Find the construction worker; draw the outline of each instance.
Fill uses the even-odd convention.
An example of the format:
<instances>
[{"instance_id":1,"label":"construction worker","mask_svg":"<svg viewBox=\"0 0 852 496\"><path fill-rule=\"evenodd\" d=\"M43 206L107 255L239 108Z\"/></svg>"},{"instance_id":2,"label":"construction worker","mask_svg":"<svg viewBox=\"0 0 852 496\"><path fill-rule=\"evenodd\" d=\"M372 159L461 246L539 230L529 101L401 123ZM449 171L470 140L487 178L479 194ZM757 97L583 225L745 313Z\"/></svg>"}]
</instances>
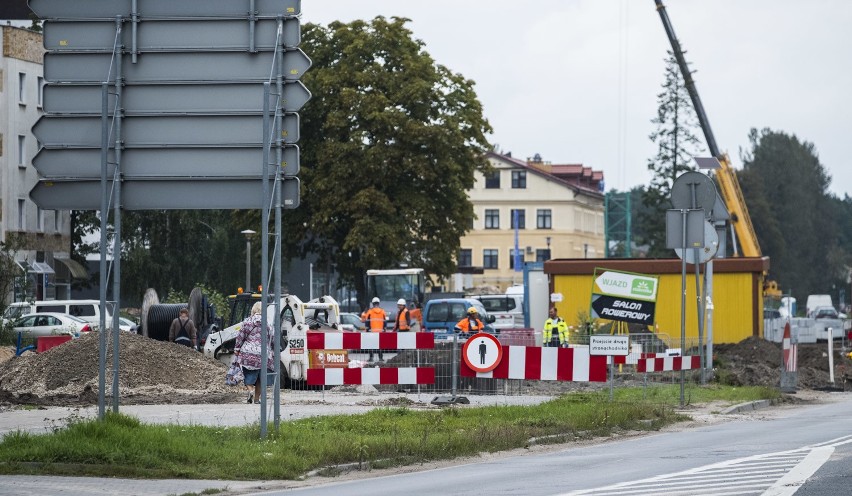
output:
<instances>
[{"instance_id":1,"label":"construction worker","mask_svg":"<svg viewBox=\"0 0 852 496\"><path fill-rule=\"evenodd\" d=\"M374 297L371 302L373 306L361 314L361 320L366 324L369 331L372 332L380 332L384 331L387 316L384 310L380 308L380 300L378 297ZM368 361L373 361L374 353L371 349ZM383 354L380 349L378 353L380 362L383 361Z\"/></svg>"},{"instance_id":2,"label":"construction worker","mask_svg":"<svg viewBox=\"0 0 852 496\"><path fill-rule=\"evenodd\" d=\"M555 306L551 306L549 310L549 317L544 324L543 337L543 347L560 347L567 346L568 331L568 327L566 322L558 316L557 310Z\"/></svg>"},{"instance_id":3,"label":"construction worker","mask_svg":"<svg viewBox=\"0 0 852 496\"><path fill-rule=\"evenodd\" d=\"M417 329L414 330L421 331L423 327L422 304L418 301L415 301L415 308L411 309L410 314L412 323L416 323Z\"/></svg>"},{"instance_id":4,"label":"construction worker","mask_svg":"<svg viewBox=\"0 0 852 496\"><path fill-rule=\"evenodd\" d=\"M411 313L407 307L406 300L401 298L397 301L398 312L393 330L393 332L407 332L411 330Z\"/></svg>"},{"instance_id":5,"label":"construction worker","mask_svg":"<svg viewBox=\"0 0 852 496\"><path fill-rule=\"evenodd\" d=\"M467 334L475 334L484 331L484 325L478 316L478 310L472 306L467 309L467 315L455 325L454 330L457 332L461 332Z\"/></svg>"}]
</instances>

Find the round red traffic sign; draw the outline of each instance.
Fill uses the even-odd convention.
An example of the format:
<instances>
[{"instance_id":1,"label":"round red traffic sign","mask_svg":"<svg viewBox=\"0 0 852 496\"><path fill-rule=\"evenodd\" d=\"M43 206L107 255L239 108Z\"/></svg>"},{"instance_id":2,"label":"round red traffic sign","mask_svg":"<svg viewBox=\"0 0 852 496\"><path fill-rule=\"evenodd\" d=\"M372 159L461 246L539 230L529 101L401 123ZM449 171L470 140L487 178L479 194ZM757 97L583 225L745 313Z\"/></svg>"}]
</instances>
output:
<instances>
[{"instance_id":1,"label":"round red traffic sign","mask_svg":"<svg viewBox=\"0 0 852 496\"><path fill-rule=\"evenodd\" d=\"M479 373L489 372L496 368L499 364L502 358L503 350L501 345L497 338L490 334L482 332L469 337L463 347L462 354L466 365L472 370Z\"/></svg>"}]
</instances>

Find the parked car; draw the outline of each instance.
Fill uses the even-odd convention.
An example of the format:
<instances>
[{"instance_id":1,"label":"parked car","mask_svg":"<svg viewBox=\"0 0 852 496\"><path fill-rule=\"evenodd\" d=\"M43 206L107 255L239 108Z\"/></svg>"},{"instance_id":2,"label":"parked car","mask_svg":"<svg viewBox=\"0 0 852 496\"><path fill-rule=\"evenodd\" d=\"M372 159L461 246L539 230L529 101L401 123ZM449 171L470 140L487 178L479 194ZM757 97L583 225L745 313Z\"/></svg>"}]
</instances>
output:
<instances>
[{"instance_id":1,"label":"parked car","mask_svg":"<svg viewBox=\"0 0 852 496\"><path fill-rule=\"evenodd\" d=\"M425 331L434 333L436 341L443 340L452 340L454 327L461 319L467 315L467 310L471 307L475 307L485 327L485 332L496 333L495 329L492 325L495 320L494 316L490 315L480 301L472 298L447 298L441 299L428 300L423 309L423 326Z\"/></svg>"},{"instance_id":2,"label":"parked car","mask_svg":"<svg viewBox=\"0 0 852 496\"><path fill-rule=\"evenodd\" d=\"M524 328L523 299L523 294L485 294L470 297L481 301L487 312L495 317L495 321L493 325L496 329L513 328Z\"/></svg>"},{"instance_id":3,"label":"parked car","mask_svg":"<svg viewBox=\"0 0 852 496\"><path fill-rule=\"evenodd\" d=\"M14 320L24 315L35 313L55 313L66 314L76 317L93 324L93 328L98 327L100 320L100 300L44 300L46 301L26 302L16 302L9 305L3 315L4 322L7 320ZM111 325L112 319L111 315L115 306L115 302L107 302L107 310L106 314L107 328Z\"/></svg>"},{"instance_id":4,"label":"parked car","mask_svg":"<svg viewBox=\"0 0 852 496\"><path fill-rule=\"evenodd\" d=\"M14 324L12 329L16 332L20 332L29 337L36 337L68 334L77 337L81 334L92 331L92 326L87 322L81 319L67 314L46 312L23 315Z\"/></svg>"},{"instance_id":5,"label":"parked car","mask_svg":"<svg viewBox=\"0 0 852 496\"><path fill-rule=\"evenodd\" d=\"M362 331L366 330L366 326L361 320L360 316L354 313L349 313L345 312L340 314L340 321L341 319L340 329L346 331Z\"/></svg>"},{"instance_id":6,"label":"parked car","mask_svg":"<svg viewBox=\"0 0 852 496\"><path fill-rule=\"evenodd\" d=\"M130 332L135 334L138 333L138 324L137 324L129 319L123 317L119 317L119 328L123 331Z\"/></svg>"}]
</instances>

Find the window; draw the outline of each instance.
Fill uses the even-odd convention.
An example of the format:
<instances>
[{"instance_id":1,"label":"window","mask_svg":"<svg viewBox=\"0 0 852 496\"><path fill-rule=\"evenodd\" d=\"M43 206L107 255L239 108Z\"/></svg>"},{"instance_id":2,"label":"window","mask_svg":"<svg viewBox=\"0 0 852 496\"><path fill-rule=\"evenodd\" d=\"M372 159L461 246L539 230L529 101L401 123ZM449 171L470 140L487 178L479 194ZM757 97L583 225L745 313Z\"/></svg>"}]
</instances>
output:
<instances>
[{"instance_id":1,"label":"window","mask_svg":"<svg viewBox=\"0 0 852 496\"><path fill-rule=\"evenodd\" d=\"M490 174L486 174L485 179L485 189L500 189L500 171L495 171Z\"/></svg>"},{"instance_id":2,"label":"window","mask_svg":"<svg viewBox=\"0 0 852 496\"><path fill-rule=\"evenodd\" d=\"M44 230L44 215L43 210L39 207L37 207L37 215L36 219L37 231L41 232L42 231Z\"/></svg>"},{"instance_id":3,"label":"window","mask_svg":"<svg viewBox=\"0 0 852 496\"><path fill-rule=\"evenodd\" d=\"M43 98L44 78L42 77L37 77L37 107L42 109L43 103Z\"/></svg>"},{"instance_id":4,"label":"window","mask_svg":"<svg viewBox=\"0 0 852 496\"><path fill-rule=\"evenodd\" d=\"M550 250L548 249L536 249L536 262L544 262L549 260L550 258Z\"/></svg>"},{"instance_id":5,"label":"window","mask_svg":"<svg viewBox=\"0 0 852 496\"><path fill-rule=\"evenodd\" d=\"M26 144L26 136L22 135L18 135L18 166L22 168L26 167L26 150L25 152Z\"/></svg>"},{"instance_id":6,"label":"window","mask_svg":"<svg viewBox=\"0 0 852 496\"><path fill-rule=\"evenodd\" d=\"M25 90L26 86L26 73L19 73L19 99L18 103L25 106L25 98L26 94Z\"/></svg>"},{"instance_id":7,"label":"window","mask_svg":"<svg viewBox=\"0 0 852 496\"><path fill-rule=\"evenodd\" d=\"M519 229L525 229L525 209L512 209L511 226L512 229L518 228ZM517 226L516 224L515 217L517 214Z\"/></svg>"},{"instance_id":8,"label":"window","mask_svg":"<svg viewBox=\"0 0 852 496\"><path fill-rule=\"evenodd\" d=\"M458 266L463 267L468 267L472 266L472 249L460 249L458 257Z\"/></svg>"},{"instance_id":9,"label":"window","mask_svg":"<svg viewBox=\"0 0 852 496\"><path fill-rule=\"evenodd\" d=\"M18 199L18 229L22 232L25 228L26 200L24 199Z\"/></svg>"},{"instance_id":10,"label":"window","mask_svg":"<svg viewBox=\"0 0 852 496\"><path fill-rule=\"evenodd\" d=\"M499 210L495 209L485 209L485 229L499 229Z\"/></svg>"},{"instance_id":11,"label":"window","mask_svg":"<svg viewBox=\"0 0 852 496\"><path fill-rule=\"evenodd\" d=\"M498 269L498 250L494 249L483 249L483 269Z\"/></svg>"},{"instance_id":12,"label":"window","mask_svg":"<svg viewBox=\"0 0 852 496\"><path fill-rule=\"evenodd\" d=\"M550 209L538 209L537 212L537 229L552 229L551 211Z\"/></svg>"},{"instance_id":13,"label":"window","mask_svg":"<svg viewBox=\"0 0 852 496\"><path fill-rule=\"evenodd\" d=\"M515 256L515 252L514 248L509 248L509 262L510 260L509 267L511 269L515 269L516 266L515 261L516 260ZM524 259L523 250L519 250L519 261L521 265L523 265Z\"/></svg>"},{"instance_id":14,"label":"window","mask_svg":"<svg viewBox=\"0 0 852 496\"><path fill-rule=\"evenodd\" d=\"M526 171L512 171L512 189L526 189Z\"/></svg>"}]
</instances>

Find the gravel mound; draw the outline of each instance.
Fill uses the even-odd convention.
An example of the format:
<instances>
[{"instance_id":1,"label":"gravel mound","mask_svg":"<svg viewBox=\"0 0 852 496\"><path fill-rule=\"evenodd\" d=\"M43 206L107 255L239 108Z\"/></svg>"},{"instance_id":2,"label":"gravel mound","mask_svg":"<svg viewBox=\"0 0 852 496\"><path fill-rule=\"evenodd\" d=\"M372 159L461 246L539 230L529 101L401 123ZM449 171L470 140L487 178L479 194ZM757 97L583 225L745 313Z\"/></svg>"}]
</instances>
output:
<instances>
[{"instance_id":1,"label":"gravel mound","mask_svg":"<svg viewBox=\"0 0 852 496\"><path fill-rule=\"evenodd\" d=\"M121 404L205 403L234 402L243 390L224 385L226 368L223 364L185 346L155 340L134 334L121 333L119 347L119 395ZM99 365L98 361L99 337L97 333L90 333L40 354L30 353L0 363L0 402L46 405L88 405L97 403ZM106 364L106 397L111 399L112 381L112 337L108 334Z\"/></svg>"}]
</instances>

